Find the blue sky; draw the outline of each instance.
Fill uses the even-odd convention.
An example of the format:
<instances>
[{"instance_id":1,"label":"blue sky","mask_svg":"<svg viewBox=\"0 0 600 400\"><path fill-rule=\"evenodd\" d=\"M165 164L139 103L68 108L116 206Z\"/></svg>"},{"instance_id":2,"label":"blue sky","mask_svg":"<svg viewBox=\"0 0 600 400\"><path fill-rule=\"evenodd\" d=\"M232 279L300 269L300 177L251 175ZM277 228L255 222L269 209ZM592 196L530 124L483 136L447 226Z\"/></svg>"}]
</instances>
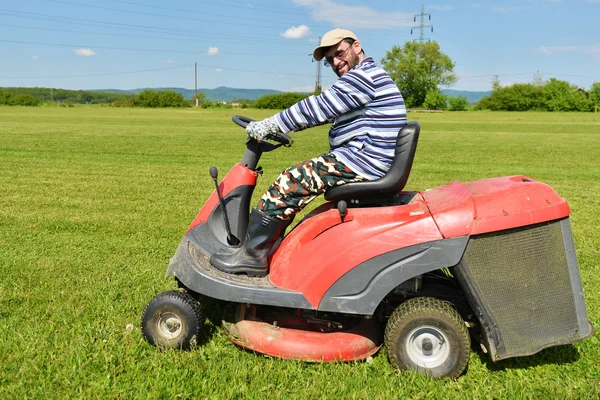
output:
<instances>
[{"instance_id":1,"label":"blue sky","mask_svg":"<svg viewBox=\"0 0 600 400\"><path fill-rule=\"evenodd\" d=\"M0 0L0 86L52 87L70 89L130 89L146 87L175 87L194 88L194 63L198 62L198 87L211 89L220 86L269 89L285 91L311 91L315 85L316 65L310 57L320 35L335 27L351 29L357 34L367 54L379 62L388 50L420 36L413 17L421 12L422 3L416 1L390 0L206 0ZM585 88L600 80L600 0L563 0L451 1L435 0L424 5L426 25L434 25L424 31L425 37L439 42L442 50L456 63L455 72L460 79L452 89L481 91L490 90L492 77L497 74L502 85L532 81L537 71L544 80L554 77ZM331 70L323 68L322 86L330 86L336 78Z\"/></svg>"}]
</instances>

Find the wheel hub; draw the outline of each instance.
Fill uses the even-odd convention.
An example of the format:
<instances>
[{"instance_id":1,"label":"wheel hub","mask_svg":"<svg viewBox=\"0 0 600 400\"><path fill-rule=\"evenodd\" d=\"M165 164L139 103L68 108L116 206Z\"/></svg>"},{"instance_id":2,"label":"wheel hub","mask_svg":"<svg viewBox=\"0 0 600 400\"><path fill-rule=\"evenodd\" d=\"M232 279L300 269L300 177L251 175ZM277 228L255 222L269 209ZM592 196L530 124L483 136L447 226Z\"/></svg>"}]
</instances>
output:
<instances>
[{"instance_id":1,"label":"wheel hub","mask_svg":"<svg viewBox=\"0 0 600 400\"><path fill-rule=\"evenodd\" d=\"M160 315L157 321L157 327L159 332L165 337L169 339L174 339L178 337L182 331L182 326L181 319L175 314L171 312L165 312Z\"/></svg>"},{"instance_id":2,"label":"wheel hub","mask_svg":"<svg viewBox=\"0 0 600 400\"><path fill-rule=\"evenodd\" d=\"M441 330L431 326L422 326L412 330L408 336L406 342L406 351L411 360L416 364L422 367L429 368L434 368L444 363L447 359L450 353L450 347L447 338Z\"/></svg>"}]
</instances>

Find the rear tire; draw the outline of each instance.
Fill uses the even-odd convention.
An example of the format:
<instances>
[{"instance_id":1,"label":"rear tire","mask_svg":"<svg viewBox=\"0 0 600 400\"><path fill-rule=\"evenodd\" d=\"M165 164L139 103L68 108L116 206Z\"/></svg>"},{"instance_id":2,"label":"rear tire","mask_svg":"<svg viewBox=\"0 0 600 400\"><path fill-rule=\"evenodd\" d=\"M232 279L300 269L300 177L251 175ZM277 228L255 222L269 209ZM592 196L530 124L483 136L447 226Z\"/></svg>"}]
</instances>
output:
<instances>
[{"instance_id":1,"label":"rear tire","mask_svg":"<svg viewBox=\"0 0 600 400\"><path fill-rule=\"evenodd\" d=\"M163 348L187 350L196 345L204 327L204 317L200 303L184 290L164 292L156 296L149 302L144 311L141 322L142 334L149 343Z\"/></svg>"},{"instance_id":2,"label":"rear tire","mask_svg":"<svg viewBox=\"0 0 600 400\"><path fill-rule=\"evenodd\" d=\"M411 299L401 304L391 315L386 326L385 335L385 343L390 361L398 368L404 370L414 370L435 379L446 378L456 379L466 369L470 356L470 336L464 321L460 315L449 302L427 297L420 297Z\"/></svg>"}]
</instances>

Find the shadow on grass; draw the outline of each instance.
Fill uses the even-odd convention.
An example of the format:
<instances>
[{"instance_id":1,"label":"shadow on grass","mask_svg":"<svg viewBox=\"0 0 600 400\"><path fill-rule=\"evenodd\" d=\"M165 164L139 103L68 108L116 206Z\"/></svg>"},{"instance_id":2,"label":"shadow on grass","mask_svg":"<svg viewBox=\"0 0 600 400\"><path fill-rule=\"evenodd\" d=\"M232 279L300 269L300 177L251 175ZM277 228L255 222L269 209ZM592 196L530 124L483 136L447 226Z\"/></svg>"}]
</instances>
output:
<instances>
[{"instance_id":1,"label":"shadow on grass","mask_svg":"<svg viewBox=\"0 0 600 400\"><path fill-rule=\"evenodd\" d=\"M572 344L567 345L562 345L545 349L539 352L529 356L525 356L506 359L493 362L488 354L483 353L480 349L476 351L482 362L488 370L493 372L498 371L503 371L513 369L526 369L537 366L552 364L566 364L575 362L581 358L578 349Z\"/></svg>"},{"instance_id":2,"label":"shadow on grass","mask_svg":"<svg viewBox=\"0 0 600 400\"><path fill-rule=\"evenodd\" d=\"M204 297L201 300L203 312L206 319L204 329L198 342L198 346L203 346L210 342L221 326L222 314L227 303L216 299Z\"/></svg>"}]
</instances>

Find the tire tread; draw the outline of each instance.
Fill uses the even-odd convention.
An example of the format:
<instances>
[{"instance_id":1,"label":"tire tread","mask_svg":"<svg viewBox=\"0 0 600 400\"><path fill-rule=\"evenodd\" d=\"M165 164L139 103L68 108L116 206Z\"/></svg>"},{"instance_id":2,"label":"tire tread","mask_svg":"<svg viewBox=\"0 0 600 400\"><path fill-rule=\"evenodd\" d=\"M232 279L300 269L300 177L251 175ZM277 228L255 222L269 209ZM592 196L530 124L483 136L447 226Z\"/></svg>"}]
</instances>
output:
<instances>
[{"instance_id":1,"label":"tire tread","mask_svg":"<svg viewBox=\"0 0 600 400\"><path fill-rule=\"evenodd\" d=\"M193 323L190 324L190 331L194 333L189 339L180 344L179 348L186 350L192 346L194 337L198 340L198 337L203 330L205 317L202 308L201 303L183 289L173 290L161 293L154 297L146 306L143 313L141 323L141 330L143 335L149 343L163 347L167 347L156 342L152 332L147 327L147 323L152 318L148 313L152 313L154 308L164 304L168 304L181 306L189 311L193 314Z\"/></svg>"},{"instance_id":2,"label":"tire tread","mask_svg":"<svg viewBox=\"0 0 600 400\"><path fill-rule=\"evenodd\" d=\"M401 369L407 369L399 358L396 350L399 325L408 319L431 317L434 313L438 317L445 318L452 325L458 329L459 333L465 340L461 341L463 345L461 350L466 356L461 359L459 365L451 371L449 375L444 376L455 380L464 370L468 364L470 352L470 338L468 330L463 319L450 302L430 297L418 297L407 300L396 308L390 317L387 323L384 335L384 340L390 361L397 367Z\"/></svg>"}]
</instances>

